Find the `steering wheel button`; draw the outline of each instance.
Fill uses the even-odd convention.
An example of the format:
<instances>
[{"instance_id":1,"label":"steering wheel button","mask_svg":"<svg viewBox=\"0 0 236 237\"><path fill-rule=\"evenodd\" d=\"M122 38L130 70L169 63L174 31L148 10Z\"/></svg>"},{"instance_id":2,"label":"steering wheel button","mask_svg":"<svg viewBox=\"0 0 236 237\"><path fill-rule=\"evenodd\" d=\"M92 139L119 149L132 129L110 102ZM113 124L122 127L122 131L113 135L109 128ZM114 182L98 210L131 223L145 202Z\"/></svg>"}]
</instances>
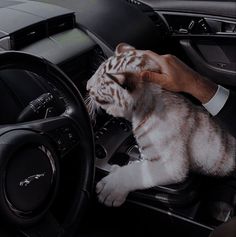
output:
<instances>
[{"instance_id":1,"label":"steering wheel button","mask_svg":"<svg viewBox=\"0 0 236 237\"><path fill-rule=\"evenodd\" d=\"M58 138L57 143L59 146L62 145L62 141L63 140L59 139Z\"/></svg>"},{"instance_id":2,"label":"steering wheel button","mask_svg":"<svg viewBox=\"0 0 236 237\"><path fill-rule=\"evenodd\" d=\"M73 141L74 137L72 133L70 133L69 132L68 137L71 141L72 139Z\"/></svg>"},{"instance_id":3,"label":"steering wheel button","mask_svg":"<svg viewBox=\"0 0 236 237\"><path fill-rule=\"evenodd\" d=\"M99 145L101 144L96 144L95 147L95 153L97 158L100 159L104 159L105 158L107 153L103 146Z\"/></svg>"}]
</instances>

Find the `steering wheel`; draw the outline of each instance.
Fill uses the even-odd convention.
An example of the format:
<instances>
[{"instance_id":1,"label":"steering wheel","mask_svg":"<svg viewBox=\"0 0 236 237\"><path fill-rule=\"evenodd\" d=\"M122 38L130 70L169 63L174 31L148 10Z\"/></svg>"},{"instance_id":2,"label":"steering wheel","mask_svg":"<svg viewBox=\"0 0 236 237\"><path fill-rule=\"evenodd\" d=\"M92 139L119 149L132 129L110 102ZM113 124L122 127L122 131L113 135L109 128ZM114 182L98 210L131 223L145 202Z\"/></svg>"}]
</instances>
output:
<instances>
[{"instance_id":1,"label":"steering wheel","mask_svg":"<svg viewBox=\"0 0 236 237\"><path fill-rule=\"evenodd\" d=\"M79 91L71 81L57 66L42 58L21 52L10 51L0 53L0 70L11 69L18 69L27 71L36 74L43 79L39 82L46 88L51 88L61 94L65 103L65 109L63 113L57 116L30 121L0 126L0 207L1 223L15 229L25 236L40 236L44 237L65 236L72 236L85 210L90 198L92 191L94 172L94 149L92 129L90 124L90 120Z\"/></svg>"}]
</instances>

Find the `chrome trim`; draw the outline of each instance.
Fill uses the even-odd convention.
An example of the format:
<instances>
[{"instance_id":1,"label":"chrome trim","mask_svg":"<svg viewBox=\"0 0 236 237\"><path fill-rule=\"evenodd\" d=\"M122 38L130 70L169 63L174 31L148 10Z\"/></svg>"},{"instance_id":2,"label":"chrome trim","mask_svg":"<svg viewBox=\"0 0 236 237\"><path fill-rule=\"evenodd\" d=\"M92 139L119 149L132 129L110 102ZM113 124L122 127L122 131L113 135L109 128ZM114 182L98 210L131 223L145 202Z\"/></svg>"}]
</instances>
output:
<instances>
[{"instance_id":1,"label":"chrome trim","mask_svg":"<svg viewBox=\"0 0 236 237\"><path fill-rule=\"evenodd\" d=\"M45 173L40 173L42 174L36 174L28 177L21 181L20 180L19 186L23 187L21 186L23 186L27 187L31 182L35 180L39 180L40 178L45 176Z\"/></svg>"}]
</instances>

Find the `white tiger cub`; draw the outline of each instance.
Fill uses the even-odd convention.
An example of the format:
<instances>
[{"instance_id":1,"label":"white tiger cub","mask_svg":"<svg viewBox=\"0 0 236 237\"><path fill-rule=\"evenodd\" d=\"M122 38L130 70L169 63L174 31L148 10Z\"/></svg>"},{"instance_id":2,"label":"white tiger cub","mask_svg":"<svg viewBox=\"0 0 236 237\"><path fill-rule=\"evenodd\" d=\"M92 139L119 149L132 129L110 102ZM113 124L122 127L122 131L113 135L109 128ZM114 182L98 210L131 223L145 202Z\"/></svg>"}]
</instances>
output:
<instances>
[{"instance_id":1,"label":"white tiger cub","mask_svg":"<svg viewBox=\"0 0 236 237\"><path fill-rule=\"evenodd\" d=\"M157 84L142 82L133 76L132 72L139 72L142 70L157 70L158 66L144 51L136 50L131 46L124 44L119 44L116 49L115 54L103 63L92 77L87 84L87 88L91 100L93 104L104 109L107 113L117 117L123 117L132 122L133 133L142 151L144 158L142 162L135 162L125 166L121 167L116 166L109 175L104 178L97 184L96 191L98 194L99 201L108 206L120 206L125 200L129 192L140 189L144 189L160 185L166 185L182 181L185 179L190 169L196 170L203 173L211 175L223 176L228 174L235 168L235 139L219 126L204 110L194 105L181 95L176 93L169 92L160 88Z\"/></svg>"}]
</instances>

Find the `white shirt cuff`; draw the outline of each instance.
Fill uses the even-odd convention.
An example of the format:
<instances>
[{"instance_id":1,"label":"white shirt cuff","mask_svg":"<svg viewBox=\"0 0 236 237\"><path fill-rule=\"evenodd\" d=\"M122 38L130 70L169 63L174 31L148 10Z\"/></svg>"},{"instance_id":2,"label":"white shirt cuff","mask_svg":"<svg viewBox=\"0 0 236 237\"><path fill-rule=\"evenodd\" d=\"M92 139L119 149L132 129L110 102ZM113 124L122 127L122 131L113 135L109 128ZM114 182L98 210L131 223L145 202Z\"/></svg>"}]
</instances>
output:
<instances>
[{"instance_id":1,"label":"white shirt cuff","mask_svg":"<svg viewBox=\"0 0 236 237\"><path fill-rule=\"evenodd\" d=\"M210 114L214 116L218 114L225 104L229 96L229 90L219 85L218 84L218 88L215 94L207 103L203 104L202 104Z\"/></svg>"}]
</instances>

